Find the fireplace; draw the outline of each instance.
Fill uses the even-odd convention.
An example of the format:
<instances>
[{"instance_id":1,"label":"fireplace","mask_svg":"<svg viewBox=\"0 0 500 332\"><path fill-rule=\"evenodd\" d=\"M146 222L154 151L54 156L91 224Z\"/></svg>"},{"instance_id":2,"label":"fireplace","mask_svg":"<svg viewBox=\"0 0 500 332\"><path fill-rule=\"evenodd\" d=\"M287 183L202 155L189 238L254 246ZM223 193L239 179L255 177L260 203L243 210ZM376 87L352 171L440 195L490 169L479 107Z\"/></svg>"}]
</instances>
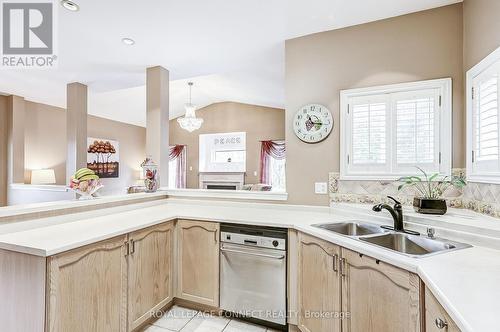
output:
<instances>
[{"instance_id":1,"label":"fireplace","mask_svg":"<svg viewBox=\"0 0 500 332\"><path fill-rule=\"evenodd\" d=\"M220 184L207 184L206 189L221 190L236 190L237 188L237 186L236 185Z\"/></svg>"},{"instance_id":2,"label":"fireplace","mask_svg":"<svg viewBox=\"0 0 500 332\"><path fill-rule=\"evenodd\" d=\"M245 173L240 172L236 173L222 172L202 172L199 176L199 189L208 189L231 190L241 190L243 186Z\"/></svg>"}]
</instances>

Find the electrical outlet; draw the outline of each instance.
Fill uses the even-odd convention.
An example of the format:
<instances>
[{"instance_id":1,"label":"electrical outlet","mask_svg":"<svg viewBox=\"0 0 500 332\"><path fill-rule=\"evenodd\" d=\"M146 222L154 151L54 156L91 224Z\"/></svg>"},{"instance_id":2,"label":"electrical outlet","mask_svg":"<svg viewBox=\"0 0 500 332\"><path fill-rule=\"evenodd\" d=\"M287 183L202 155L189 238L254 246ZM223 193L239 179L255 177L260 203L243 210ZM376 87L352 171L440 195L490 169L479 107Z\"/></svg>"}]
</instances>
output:
<instances>
[{"instance_id":1,"label":"electrical outlet","mask_svg":"<svg viewBox=\"0 0 500 332\"><path fill-rule=\"evenodd\" d=\"M327 183L325 182L316 182L315 185L315 193L318 194L327 194Z\"/></svg>"},{"instance_id":2,"label":"electrical outlet","mask_svg":"<svg viewBox=\"0 0 500 332\"><path fill-rule=\"evenodd\" d=\"M193 169L193 167L191 165L189 168L189 171L192 171Z\"/></svg>"},{"instance_id":3,"label":"electrical outlet","mask_svg":"<svg viewBox=\"0 0 500 332\"><path fill-rule=\"evenodd\" d=\"M254 171L253 174L255 176L257 176L257 171Z\"/></svg>"}]
</instances>

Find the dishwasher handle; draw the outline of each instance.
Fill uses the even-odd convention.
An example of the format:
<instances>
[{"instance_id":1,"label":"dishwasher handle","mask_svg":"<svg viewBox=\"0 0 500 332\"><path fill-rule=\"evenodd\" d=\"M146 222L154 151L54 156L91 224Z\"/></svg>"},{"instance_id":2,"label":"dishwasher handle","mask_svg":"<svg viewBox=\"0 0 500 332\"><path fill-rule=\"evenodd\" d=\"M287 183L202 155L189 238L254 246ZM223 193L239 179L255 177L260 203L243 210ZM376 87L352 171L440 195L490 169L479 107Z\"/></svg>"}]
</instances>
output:
<instances>
[{"instance_id":1,"label":"dishwasher handle","mask_svg":"<svg viewBox=\"0 0 500 332\"><path fill-rule=\"evenodd\" d=\"M226 252L239 254L256 256L281 260L285 258L285 255L281 255L277 256L278 255L272 255L257 253L230 249L222 248L220 249L223 254Z\"/></svg>"}]
</instances>

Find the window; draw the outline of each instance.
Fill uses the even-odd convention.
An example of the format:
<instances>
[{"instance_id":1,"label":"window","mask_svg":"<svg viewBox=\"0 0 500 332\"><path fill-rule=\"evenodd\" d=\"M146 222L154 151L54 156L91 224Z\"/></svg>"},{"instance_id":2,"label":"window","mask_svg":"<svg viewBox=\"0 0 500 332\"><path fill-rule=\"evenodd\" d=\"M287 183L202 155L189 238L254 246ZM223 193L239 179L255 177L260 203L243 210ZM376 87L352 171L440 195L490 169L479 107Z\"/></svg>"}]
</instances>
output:
<instances>
[{"instance_id":1,"label":"window","mask_svg":"<svg viewBox=\"0 0 500 332\"><path fill-rule=\"evenodd\" d=\"M225 151L215 151L214 154L214 158L213 162L220 163L233 162L237 162L244 163L246 160L246 151L244 150L229 150Z\"/></svg>"},{"instance_id":2,"label":"window","mask_svg":"<svg viewBox=\"0 0 500 332\"><path fill-rule=\"evenodd\" d=\"M171 147L170 145L169 158L168 188L186 188L186 145L176 145Z\"/></svg>"},{"instance_id":3,"label":"window","mask_svg":"<svg viewBox=\"0 0 500 332\"><path fill-rule=\"evenodd\" d=\"M284 140L269 140L267 141L261 141L260 179L260 183L271 185L271 191L286 191L285 176L286 154L286 148Z\"/></svg>"},{"instance_id":4,"label":"window","mask_svg":"<svg viewBox=\"0 0 500 332\"><path fill-rule=\"evenodd\" d=\"M286 159L280 159L270 158L270 167L271 181L272 191L279 191L283 192L286 190L285 171Z\"/></svg>"},{"instance_id":5,"label":"window","mask_svg":"<svg viewBox=\"0 0 500 332\"><path fill-rule=\"evenodd\" d=\"M227 133L203 134L199 135L199 172L227 172L242 173L246 171L246 132L229 132Z\"/></svg>"},{"instance_id":6,"label":"window","mask_svg":"<svg viewBox=\"0 0 500 332\"><path fill-rule=\"evenodd\" d=\"M499 109L500 87L499 81L500 75L500 48L477 65L467 72L467 176L469 181L496 183L500 183L500 160Z\"/></svg>"},{"instance_id":7,"label":"window","mask_svg":"<svg viewBox=\"0 0 500 332\"><path fill-rule=\"evenodd\" d=\"M429 172L435 172L448 176L451 172L451 79L436 80L406 83L377 87L347 90L341 91L341 179L380 179L393 180L406 175L416 174L416 166L424 169Z\"/></svg>"}]
</instances>

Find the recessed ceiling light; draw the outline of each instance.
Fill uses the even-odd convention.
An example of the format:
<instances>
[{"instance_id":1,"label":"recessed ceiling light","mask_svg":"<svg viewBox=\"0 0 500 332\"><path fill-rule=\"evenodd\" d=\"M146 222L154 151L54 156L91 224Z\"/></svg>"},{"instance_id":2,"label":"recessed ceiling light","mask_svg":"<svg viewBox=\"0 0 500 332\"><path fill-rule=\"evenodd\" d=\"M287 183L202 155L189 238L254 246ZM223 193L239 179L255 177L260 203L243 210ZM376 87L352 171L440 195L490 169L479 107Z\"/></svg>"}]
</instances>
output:
<instances>
[{"instance_id":1,"label":"recessed ceiling light","mask_svg":"<svg viewBox=\"0 0 500 332\"><path fill-rule=\"evenodd\" d=\"M122 43L126 44L124 45L128 45L130 46L135 44L135 41L133 39L129 38L122 38Z\"/></svg>"},{"instance_id":2,"label":"recessed ceiling light","mask_svg":"<svg viewBox=\"0 0 500 332\"><path fill-rule=\"evenodd\" d=\"M61 5L66 9L70 11L71 11L75 12L79 10L79 5L72 1L68 0L61 0Z\"/></svg>"}]
</instances>

